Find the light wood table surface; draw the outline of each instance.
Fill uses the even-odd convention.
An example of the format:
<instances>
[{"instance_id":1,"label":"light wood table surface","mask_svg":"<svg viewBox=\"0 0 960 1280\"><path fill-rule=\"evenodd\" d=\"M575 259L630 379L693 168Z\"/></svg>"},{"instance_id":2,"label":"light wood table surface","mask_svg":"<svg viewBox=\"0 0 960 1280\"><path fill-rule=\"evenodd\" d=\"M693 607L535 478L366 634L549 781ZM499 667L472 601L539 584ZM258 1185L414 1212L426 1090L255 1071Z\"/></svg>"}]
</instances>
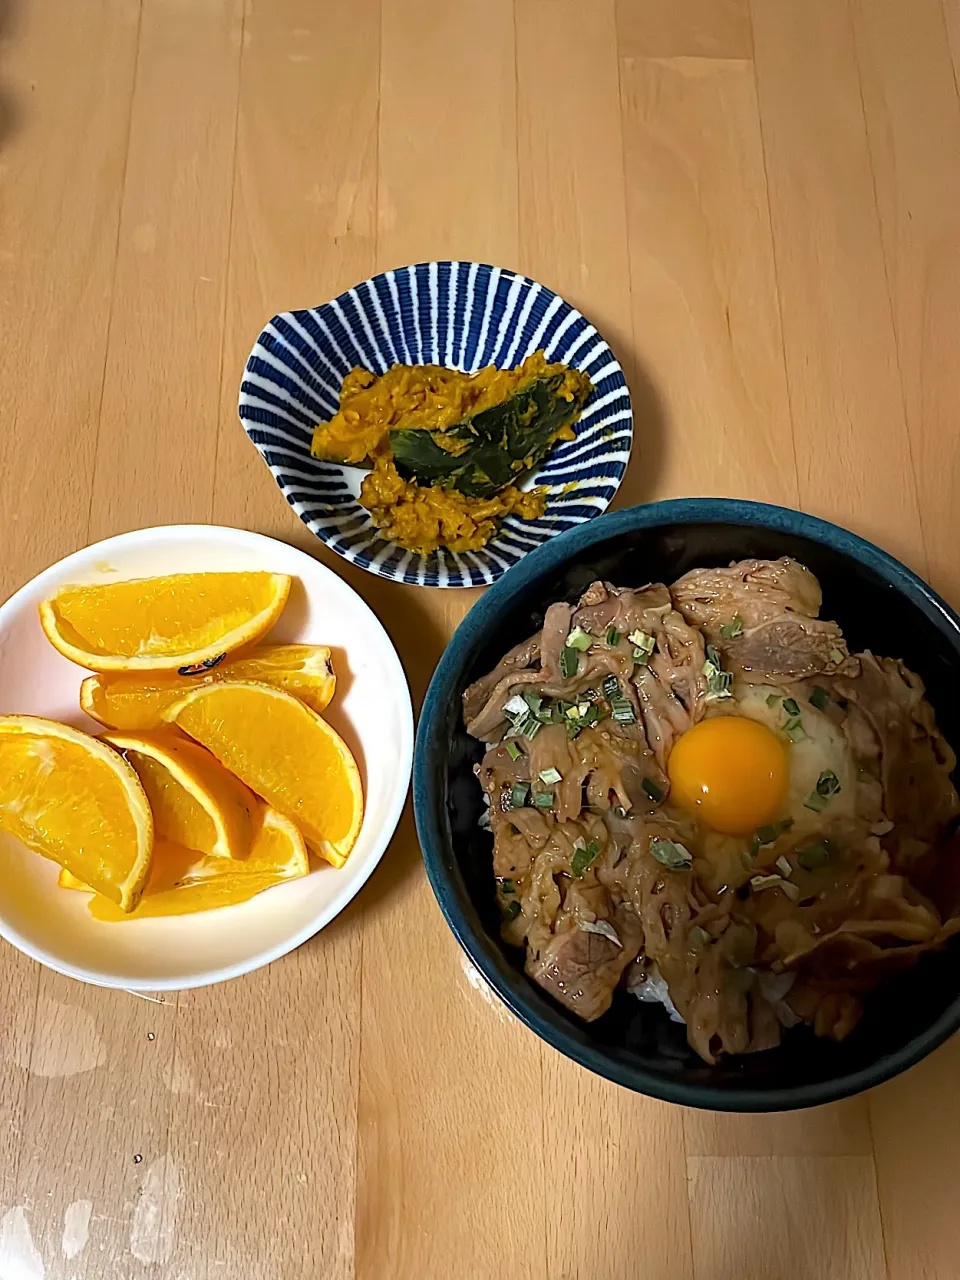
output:
<instances>
[{"instance_id":1,"label":"light wood table surface","mask_svg":"<svg viewBox=\"0 0 960 1280\"><path fill-rule=\"evenodd\" d=\"M560 291L595 322L625 362L635 399L637 448L618 503L712 493L787 503L836 520L891 550L960 606L960 0L223 0L3 0L0 24L0 598L81 544L139 526L195 520L248 527L298 544L344 575L378 612L398 645L418 701L444 643L476 595L387 584L332 557L291 514L236 419L242 364L263 321L279 309L317 304L379 269L429 258L462 256L516 268ZM353 905L316 939L267 969L224 986L160 999L85 988L0 947L0 1278L15 1280L941 1280L960 1276L960 1039L894 1083L838 1106L778 1117L717 1116L659 1104L592 1077L545 1046L499 1006L461 955L431 896L408 813L378 873Z\"/></svg>"}]
</instances>

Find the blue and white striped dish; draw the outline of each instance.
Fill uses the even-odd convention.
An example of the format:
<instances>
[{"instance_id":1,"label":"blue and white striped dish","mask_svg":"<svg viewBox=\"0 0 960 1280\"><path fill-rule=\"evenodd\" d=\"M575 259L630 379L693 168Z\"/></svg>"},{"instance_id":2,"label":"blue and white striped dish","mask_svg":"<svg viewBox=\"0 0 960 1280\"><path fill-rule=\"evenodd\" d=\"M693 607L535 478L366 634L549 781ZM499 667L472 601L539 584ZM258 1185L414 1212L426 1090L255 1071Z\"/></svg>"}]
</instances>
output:
<instances>
[{"instance_id":1,"label":"blue and white striped dish","mask_svg":"<svg viewBox=\"0 0 960 1280\"><path fill-rule=\"evenodd\" d=\"M240 393L239 414L247 434L267 463L286 499L307 526L346 559L386 578L423 586L462 587L490 584L536 546L606 510L625 471L632 443L632 408L623 372L607 343L581 314L549 289L516 273L472 262L431 262L389 271L362 283L321 307L278 314L265 326L248 360ZM510 515L483 550L458 554L444 549L424 557L382 539L357 499L363 470L319 461L309 454L314 426L336 413L343 377L357 364L381 375L393 364L435 363L471 372L490 364L510 368L541 348L551 362L562 362L589 373L595 388L574 428L576 439L558 443L544 462L523 485L546 487L549 496L544 516L530 522Z\"/></svg>"}]
</instances>

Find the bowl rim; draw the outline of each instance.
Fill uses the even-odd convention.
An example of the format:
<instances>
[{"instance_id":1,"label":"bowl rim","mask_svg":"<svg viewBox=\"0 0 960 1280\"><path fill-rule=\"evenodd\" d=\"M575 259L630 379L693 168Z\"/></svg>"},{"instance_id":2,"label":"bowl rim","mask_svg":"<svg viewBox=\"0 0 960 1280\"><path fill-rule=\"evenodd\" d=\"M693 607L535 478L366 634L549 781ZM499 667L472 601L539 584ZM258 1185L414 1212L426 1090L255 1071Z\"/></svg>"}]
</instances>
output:
<instances>
[{"instance_id":1,"label":"bowl rim","mask_svg":"<svg viewBox=\"0 0 960 1280\"><path fill-rule=\"evenodd\" d=\"M266 535L226 525L187 523L141 528L88 544L55 562L20 586L0 607L0 632L6 619L23 607L23 598L45 584L59 579L73 564L86 567L90 557L148 542L153 546L164 541L178 541L185 537L201 540L213 534L229 536L228 541L254 548L282 547L284 555L304 558L324 576L329 575L355 596L360 612L366 614L365 624L375 633L379 632L395 662L393 675L404 694L401 732L395 744L399 762L397 794L378 835L368 864L343 885L339 892L298 931L240 962L201 971L192 978L159 978L147 983L126 983L78 966L65 964L24 938L0 916L0 938L24 954L53 971L94 986L127 990L174 991L198 989L236 978L264 967L302 945L334 920L361 890L380 863L396 831L409 793L414 741L414 713L406 673L394 643L379 618L359 593L333 570L298 547Z\"/></svg>"},{"instance_id":2,"label":"bowl rim","mask_svg":"<svg viewBox=\"0 0 960 1280\"><path fill-rule=\"evenodd\" d=\"M641 1068L616 1062L591 1046L579 1044L568 1033L542 1020L529 995L506 985L489 953L477 911L445 867L440 816L443 798L428 765L429 743L440 734L444 713L455 693L459 676L498 614L517 600L540 575L560 568L570 558L621 533L674 524L727 524L782 528L828 546L876 572L918 606L940 630L951 634L960 651L960 617L927 583L890 554L838 525L790 508L741 499L683 498L642 504L607 514L573 529L532 552L485 592L457 629L434 672L423 703L415 746L413 784L416 826L430 883L444 917L464 951L505 1005L540 1038L582 1066L622 1086L664 1101L715 1111L744 1112L787 1111L837 1101L884 1082L919 1062L960 1028L960 996L923 1032L871 1065L827 1080L769 1091L677 1083Z\"/></svg>"},{"instance_id":3,"label":"bowl rim","mask_svg":"<svg viewBox=\"0 0 960 1280\"><path fill-rule=\"evenodd\" d=\"M635 425L632 394L625 370L617 353L592 319L558 290L517 269L485 261L462 258L422 259L386 268L346 288L333 297L311 306L295 307L274 313L262 326L247 357L238 392L238 417L244 430L289 506L312 534L343 559L386 581L437 590L483 587L491 585L531 553L524 549L512 565L502 558L508 551L496 545L499 529L484 546L466 554L477 557L486 571L481 572L466 561L461 568L446 568L438 581L419 581L411 566L426 566L428 557L382 538L385 545L403 552L400 576L384 570L380 552L369 561L336 544L343 531L339 528L315 527L312 515L317 506L291 496L283 479L284 468L268 461L264 447L250 433L258 428L255 418L248 423L244 410L252 406L252 394L247 385L252 364L277 320L291 321L302 315L337 307L365 287L370 288L381 280L395 280L398 275L445 267L497 273L498 277L538 288L548 299L558 302L569 315L583 321L606 350L623 383L623 397L628 416L629 442L625 458L612 464L613 474L606 480L610 491L590 514L568 517L576 521L575 528L606 513L621 487L635 443ZM527 530L519 540L528 542L530 535ZM346 467L346 464L325 463L332 467Z\"/></svg>"}]
</instances>

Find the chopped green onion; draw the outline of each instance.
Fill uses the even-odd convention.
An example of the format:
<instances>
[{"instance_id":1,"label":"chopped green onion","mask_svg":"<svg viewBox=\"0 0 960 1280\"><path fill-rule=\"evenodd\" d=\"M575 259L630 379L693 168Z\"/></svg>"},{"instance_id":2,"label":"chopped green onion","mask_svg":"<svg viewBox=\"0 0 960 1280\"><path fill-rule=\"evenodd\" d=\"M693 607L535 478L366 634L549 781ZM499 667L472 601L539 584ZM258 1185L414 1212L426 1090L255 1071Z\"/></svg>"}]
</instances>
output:
<instances>
[{"instance_id":1,"label":"chopped green onion","mask_svg":"<svg viewBox=\"0 0 960 1280\"><path fill-rule=\"evenodd\" d=\"M556 768L550 767L550 768L540 771L539 776L540 780L546 784L553 785L562 781L562 776Z\"/></svg>"},{"instance_id":2,"label":"chopped green onion","mask_svg":"<svg viewBox=\"0 0 960 1280\"><path fill-rule=\"evenodd\" d=\"M841 785L837 776L833 771L825 771L820 774L816 787L818 794L825 797L829 797L838 794L841 790Z\"/></svg>"},{"instance_id":3,"label":"chopped green onion","mask_svg":"<svg viewBox=\"0 0 960 1280\"><path fill-rule=\"evenodd\" d=\"M627 636L633 647L633 657L636 662L642 665L648 662L656 646L655 637L637 628Z\"/></svg>"},{"instance_id":4,"label":"chopped green onion","mask_svg":"<svg viewBox=\"0 0 960 1280\"><path fill-rule=\"evenodd\" d=\"M544 809L549 809L553 803L553 796L552 792L534 791L531 796L533 805L537 808Z\"/></svg>"},{"instance_id":5,"label":"chopped green onion","mask_svg":"<svg viewBox=\"0 0 960 1280\"><path fill-rule=\"evenodd\" d=\"M844 660L844 654L837 648L832 648L829 655L831 660L836 664L841 664Z\"/></svg>"},{"instance_id":6,"label":"chopped green onion","mask_svg":"<svg viewBox=\"0 0 960 1280\"><path fill-rule=\"evenodd\" d=\"M529 714L525 718L519 719L515 722L515 731L521 735L529 739L533 739L539 732L543 726L542 721Z\"/></svg>"},{"instance_id":7,"label":"chopped green onion","mask_svg":"<svg viewBox=\"0 0 960 1280\"><path fill-rule=\"evenodd\" d=\"M569 707L566 712L568 738L575 739L581 730L593 726L608 713L601 707L585 701L579 704Z\"/></svg>"},{"instance_id":8,"label":"chopped green onion","mask_svg":"<svg viewBox=\"0 0 960 1280\"><path fill-rule=\"evenodd\" d=\"M550 699L544 699L542 695L528 690L523 693L523 698L527 705L530 715L542 723L551 723L554 719L554 705Z\"/></svg>"},{"instance_id":9,"label":"chopped green onion","mask_svg":"<svg viewBox=\"0 0 960 1280\"><path fill-rule=\"evenodd\" d=\"M636 719L635 713L631 701L626 697L621 695L610 698L610 704L613 718L617 723L630 724L635 723Z\"/></svg>"},{"instance_id":10,"label":"chopped green onion","mask_svg":"<svg viewBox=\"0 0 960 1280\"><path fill-rule=\"evenodd\" d=\"M805 807L816 812L822 812L827 806L828 802L828 798L822 795L815 789L808 794L804 802Z\"/></svg>"},{"instance_id":11,"label":"chopped green onion","mask_svg":"<svg viewBox=\"0 0 960 1280\"><path fill-rule=\"evenodd\" d=\"M792 873L792 866L786 857L782 855L777 859L775 864L784 877L789 877Z\"/></svg>"},{"instance_id":12,"label":"chopped green onion","mask_svg":"<svg viewBox=\"0 0 960 1280\"><path fill-rule=\"evenodd\" d=\"M766 701L767 706L771 708L779 701L779 695L775 693L772 693L767 696Z\"/></svg>"},{"instance_id":13,"label":"chopped green onion","mask_svg":"<svg viewBox=\"0 0 960 1280\"><path fill-rule=\"evenodd\" d=\"M645 777L642 781L642 787L649 798L656 803L662 802L664 796L664 792L662 788L655 783L652 779Z\"/></svg>"},{"instance_id":14,"label":"chopped green onion","mask_svg":"<svg viewBox=\"0 0 960 1280\"><path fill-rule=\"evenodd\" d=\"M732 696L730 690L733 678L732 673L724 671L709 662L704 662L703 672L707 680L707 701L714 701Z\"/></svg>"},{"instance_id":15,"label":"chopped green onion","mask_svg":"<svg viewBox=\"0 0 960 1280\"><path fill-rule=\"evenodd\" d=\"M794 698L783 698L782 703L783 709L788 716L784 730L790 742L796 742L802 740L805 736L799 705Z\"/></svg>"},{"instance_id":16,"label":"chopped green onion","mask_svg":"<svg viewBox=\"0 0 960 1280\"><path fill-rule=\"evenodd\" d=\"M521 905L519 901L516 900L504 905L504 916L507 921L511 922L517 918L521 912Z\"/></svg>"},{"instance_id":17,"label":"chopped green onion","mask_svg":"<svg viewBox=\"0 0 960 1280\"><path fill-rule=\"evenodd\" d=\"M798 886L791 881L783 880L778 888L790 899L795 902L799 900L800 896L800 891Z\"/></svg>"},{"instance_id":18,"label":"chopped green onion","mask_svg":"<svg viewBox=\"0 0 960 1280\"><path fill-rule=\"evenodd\" d=\"M629 811L621 806L614 806L612 811L614 815L622 819L626 819L629 815Z\"/></svg>"},{"instance_id":19,"label":"chopped green onion","mask_svg":"<svg viewBox=\"0 0 960 1280\"><path fill-rule=\"evenodd\" d=\"M793 824L793 820L788 818L758 828L755 836L760 846L774 843L779 836L790 829Z\"/></svg>"},{"instance_id":20,"label":"chopped green onion","mask_svg":"<svg viewBox=\"0 0 960 1280\"><path fill-rule=\"evenodd\" d=\"M706 701L713 701L732 696L730 690L733 678L732 673L722 670L719 656L714 646L708 644L705 648L707 657L701 670L707 681L707 690Z\"/></svg>"},{"instance_id":21,"label":"chopped green onion","mask_svg":"<svg viewBox=\"0 0 960 1280\"><path fill-rule=\"evenodd\" d=\"M757 844L757 849L752 851L742 851L740 857L741 862L744 868L748 872L752 872L755 865L755 855L759 848L759 844Z\"/></svg>"},{"instance_id":22,"label":"chopped green onion","mask_svg":"<svg viewBox=\"0 0 960 1280\"><path fill-rule=\"evenodd\" d=\"M823 711L828 705L830 701L830 697L826 690L819 686L815 686L809 696L809 702L816 708Z\"/></svg>"},{"instance_id":23,"label":"chopped green onion","mask_svg":"<svg viewBox=\"0 0 960 1280\"><path fill-rule=\"evenodd\" d=\"M504 744L506 750L511 759L515 761L521 757L522 751L513 740L507 740Z\"/></svg>"},{"instance_id":24,"label":"chopped green onion","mask_svg":"<svg viewBox=\"0 0 960 1280\"><path fill-rule=\"evenodd\" d=\"M688 850L680 843L657 837L650 839L649 849L651 854L656 860L669 869L674 870L682 870L689 869L692 865L692 857Z\"/></svg>"},{"instance_id":25,"label":"chopped green onion","mask_svg":"<svg viewBox=\"0 0 960 1280\"><path fill-rule=\"evenodd\" d=\"M688 941L691 949L696 952L702 950L712 939L712 935L705 929L701 926L695 925L691 927L688 936Z\"/></svg>"},{"instance_id":26,"label":"chopped green onion","mask_svg":"<svg viewBox=\"0 0 960 1280\"><path fill-rule=\"evenodd\" d=\"M530 789L529 784L524 782L517 782L512 785L509 799L511 808L520 808L526 805Z\"/></svg>"},{"instance_id":27,"label":"chopped green onion","mask_svg":"<svg viewBox=\"0 0 960 1280\"><path fill-rule=\"evenodd\" d=\"M560 667L561 675L565 678L573 678L577 673L579 665L579 655L577 649L567 646L561 650L560 657Z\"/></svg>"},{"instance_id":28,"label":"chopped green onion","mask_svg":"<svg viewBox=\"0 0 960 1280\"><path fill-rule=\"evenodd\" d=\"M516 887L514 881L510 878L503 878L499 881L501 892L505 895L511 895L516 893Z\"/></svg>"},{"instance_id":29,"label":"chopped green onion","mask_svg":"<svg viewBox=\"0 0 960 1280\"><path fill-rule=\"evenodd\" d=\"M831 863L834 858L834 850L828 841L822 840L814 844L798 850L796 855L798 864L805 870L813 871Z\"/></svg>"},{"instance_id":30,"label":"chopped green onion","mask_svg":"<svg viewBox=\"0 0 960 1280\"><path fill-rule=\"evenodd\" d=\"M750 882L751 888L758 892L762 891L768 888L773 888L784 889L784 879L778 874L763 874L752 876Z\"/></svg>"},{"instance_id":31,"label":"chopped green onion","mask_svg":"<svg viewBox=\"0 0 960 1280\"><path fill-rule=\"evenodd\" d=\"M618 678L614 675L610 675L604 679L602 686L603 692L607 699L620 693L620 686Z\"/></svg>"},{"instance_id":32,"label":"chopped green onion","mask_svg":"<svg viewBox=\"0 0 960 1280\"><path fill-rule=\"evenodd\" d=\"M720 635L725 639L733 639L737 638L743 634L743 624L741 616L737 615L729 623L722 625L719 629Z\"/></svg>"},{"instance_id":33,"label":"chopped green onion","mask_svg":"<svg viewBox=\"0 0 960 1280\"><path fill-rule=\"evenodd\" d=\"M620 641L620 633L615 627L611 626L607 631L605 639L607 645L614 648Z\"/></svg>"},{"instance_id":34,"label":"chopped green onion","mask_svg":"<svg viewBox=\"0 0 960 1280\"><path fill-rule=\"evenodd\" d=\"M566 643L566 647L582 652L587 650L594 641L594 637L577 625L568 635Z\"/></svg>"},{"instance_id":35,"label":"chopped green onion","mask_svg":"<svg viewBox=\"0 0 960 1280\"><path fill-rule=\"evenodd\" d=\"M526 701L522 696L515 694L508 699L504 705L504 713L510 718L521 717L526 715L528 711L528 705Z\"/></svg>"},{"instance_id":36,"label":"chopped green onion","mask_svg":"<svg viewBox=\"0 0 960 1280\"><path fill-rule=\"evenodd\" d=\"M575 848L571 863L571 873L576 878L581 878L600 852L600 844L596 841L591 841L583 847Z\"/></svg>"}]
</instances>

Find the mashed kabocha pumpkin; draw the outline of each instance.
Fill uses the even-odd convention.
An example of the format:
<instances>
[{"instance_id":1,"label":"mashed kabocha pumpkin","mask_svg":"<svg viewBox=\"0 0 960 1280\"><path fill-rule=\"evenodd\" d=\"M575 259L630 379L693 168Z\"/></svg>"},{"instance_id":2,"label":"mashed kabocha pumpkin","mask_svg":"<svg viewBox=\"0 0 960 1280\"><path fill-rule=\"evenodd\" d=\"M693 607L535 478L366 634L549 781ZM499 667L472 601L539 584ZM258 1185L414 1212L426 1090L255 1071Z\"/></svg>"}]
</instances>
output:
<instances>
[{"instance_id":1,"label":"mashed kabocha pumpkin","mask_svg":"<svg viewBox=\"0 0 960 1280\"><path fill-rule=\"evenodd\" d=\"M344 380L338 414L315 429L311 452L322 460L373 467L361 486L360 501L386 538L424 555L443 546L455 551L478 550L496 533L498 519L510 513L531 520L544 513L547 495L542 490L520 491L515 483L545 458L557 440L575 438L572 428L593 388L588 375L562 364L549 364L540 350L514 369L503 370L490 366L472 375L435 365L393 367L379 377L362 368L353 369Z\"/></svg>"}]
</instances>

